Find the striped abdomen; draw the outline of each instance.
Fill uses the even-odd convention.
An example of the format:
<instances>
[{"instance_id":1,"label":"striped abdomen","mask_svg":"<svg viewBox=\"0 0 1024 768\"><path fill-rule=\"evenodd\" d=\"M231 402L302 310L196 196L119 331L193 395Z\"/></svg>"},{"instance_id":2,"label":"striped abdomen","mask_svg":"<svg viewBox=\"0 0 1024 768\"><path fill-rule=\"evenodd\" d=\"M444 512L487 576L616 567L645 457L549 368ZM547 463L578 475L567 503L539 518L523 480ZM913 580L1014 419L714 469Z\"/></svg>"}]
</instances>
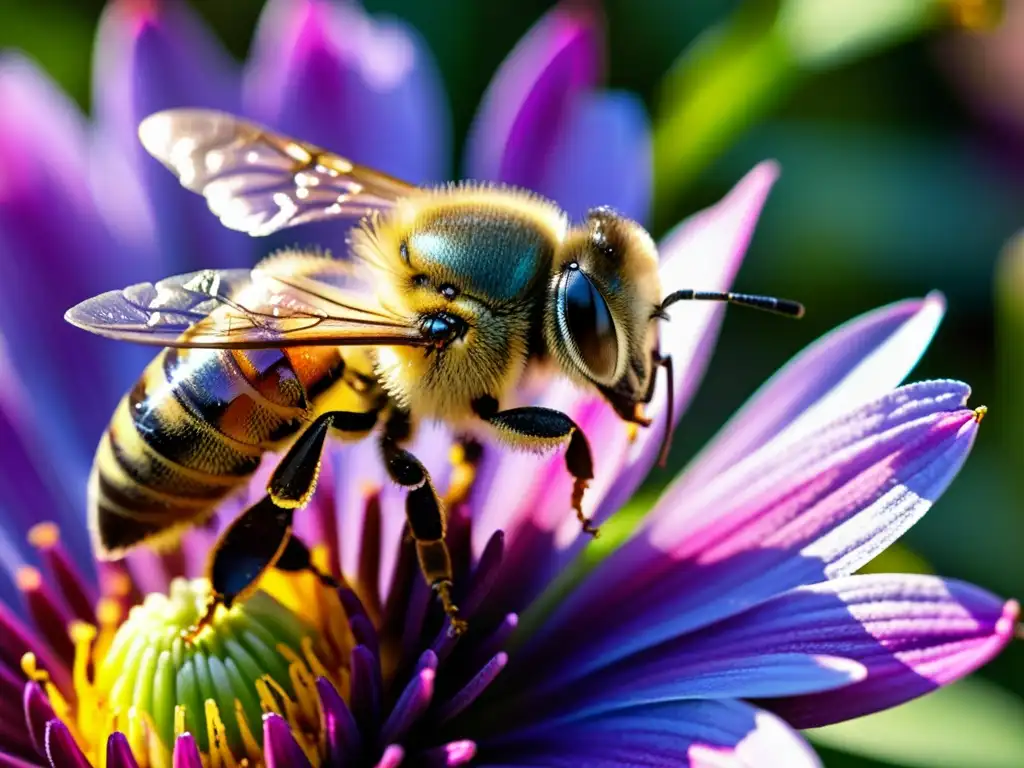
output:
<instances>
[{"instance_id":1,"label":"striped abdomen","mask_svg":"<svg viewBox=\"0 0 1024 768\"><path fill-rule=\"evenodd\" d=\"M256 469L264 451L280 448L308 422L322 396L344 380L345 361L337 347L249 350L166 349L152 361L132 391L124 397L98 447L90 483L90 517L99 555L116 556L139 543L174 539L181 530L206 520L226 496L243 485Z\"/></svg>"}]
</instances>

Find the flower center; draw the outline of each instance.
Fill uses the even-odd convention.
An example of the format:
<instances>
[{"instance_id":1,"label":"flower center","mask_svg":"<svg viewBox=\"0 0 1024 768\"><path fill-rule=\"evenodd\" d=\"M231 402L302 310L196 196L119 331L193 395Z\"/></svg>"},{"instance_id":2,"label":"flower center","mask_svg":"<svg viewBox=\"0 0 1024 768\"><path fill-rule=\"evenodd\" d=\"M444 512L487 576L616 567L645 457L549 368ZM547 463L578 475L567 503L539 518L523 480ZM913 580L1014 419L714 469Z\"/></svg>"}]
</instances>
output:
<instances>
[{"instance_id":1,"label":"flower center","mask_svg":"<svg viewBox=\"0 0 1024 768\"><path fill-rule=\"evenodd\" d=\"M324 638L322 632L265 591L258 591L243 603L228 609L219 609L212 623L189 643L182 634L196 621L211 594L208 581L175 579L167 595L152 594L134 608L114 634L78 622L70 630L75 646L74 685L77 698L77 735L85 753L99 759L111 731L123 731L136 757L156 766L168 765L176 736L189 731L209 763L229 767L261 763L263 714L273 712L285 717L303 750L315 764L319 750L320 716L315 680L321 676L337 682L342 674L337 652Z\"/></svg>"}]
</instances>

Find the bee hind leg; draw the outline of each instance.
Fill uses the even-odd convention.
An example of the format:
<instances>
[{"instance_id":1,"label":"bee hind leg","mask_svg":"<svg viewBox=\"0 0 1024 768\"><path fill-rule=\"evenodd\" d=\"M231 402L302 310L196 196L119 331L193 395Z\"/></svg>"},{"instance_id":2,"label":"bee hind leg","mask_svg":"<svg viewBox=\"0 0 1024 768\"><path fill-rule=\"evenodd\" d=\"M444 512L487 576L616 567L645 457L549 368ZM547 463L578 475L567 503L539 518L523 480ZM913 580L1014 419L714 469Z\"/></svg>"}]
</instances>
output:
<instances>
[{"instance_id":1,"label":"bee hind leg","mask_svg":"<svg viewBox=\"0 0 1024 768\"><path fill-rule=\"evenodd\" d=\"M595 537L599 536L599 529L583 512L582 503L585 492L594 475L592 453L586 436L570 417L556 410L536 406L497 410L497 402L492 398L482 398L473 404L479 416L495 428L504 440L512 446L542 450L568 442L565 458L567 470L574 479L571 503L583 532Z\"/></svg>"},{"instance_id":2,"label":"bee hind leg","mask_svg":"<svg viewBox=\"0 0 1024 768\"><path fill-rule=\"evenodd\" d=\"M300 508L306 505L314 492L318 478L323 450L327 436L331 428L347 432L366 432L374 427L378 419L377 410L363 413L343 412L328 412L318 417L302 432L276 467L268 484L267 492L277 506L284 508Z\"/></svg>"},{"instance_id":3,"label":"bee hind leg","mask_svg":"<svg viewBox=\"0 0 1024 768\"><path fill-rule=\"evenodd\" d=\"M330 427L346 431L367 431L376 424L378 412L359 413L331 412L319 417L303 431L277 466L269 482L267 495L240 515L222 532L210 553L207 570L212 589L211 600L195 624L184 633L189 640L195 638L204 626L211 622L219 605L227 607L249 595L264 572L284 560L285 570L309 569L326 584L336 586L338 582L312 565L307 547L291 535L294 510L307 504L316 486L323 447Z\"/></svg>"},{"instance_id":4,"label":"bee hind leg","mask_svg":"<svg viewBox=\"0 0 1024 768\"><path fill-rule=\"evenodd\" d=\"M453 636L462 635L468 628L468 622L459 616L459 610L451 596L453 580L450 554L445 540L446 524L445 513L425 467L416 457L398 445L396 439L386 432L381 441L381 448L385 464L390 477L398 484L408 489L406 508L408 529L414 540L420 568L425 579L440 600L444 611L449 620L449 633Z\"/></svg>"},{"instance_id":5,"label":"bee hind leg","mask_svg":"<svg viewBox=\"0 0 1024 768\"><path fill-rule=\"evenodd\" d=\"M284 552L290 537L294 510L278 507L268 495L241 514L221 533L211 551L207 566L207 576L211 585L211 599L195 623L182 634L188 640L194 639L204 627L212 621L219 605L228 608L251 593L260 577L266 570L274 565Z\"/></svg>"}]
</instances>

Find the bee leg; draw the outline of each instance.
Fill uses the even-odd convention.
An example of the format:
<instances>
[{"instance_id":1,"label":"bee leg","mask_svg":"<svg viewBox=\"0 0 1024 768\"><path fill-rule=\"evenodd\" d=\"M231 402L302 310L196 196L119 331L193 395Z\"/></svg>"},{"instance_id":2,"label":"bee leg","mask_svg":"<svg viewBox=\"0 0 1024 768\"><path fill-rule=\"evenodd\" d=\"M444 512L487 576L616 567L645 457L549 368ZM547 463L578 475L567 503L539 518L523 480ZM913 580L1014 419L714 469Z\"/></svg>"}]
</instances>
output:
<instances>
[{"instance_id":1,"label":"bee leg","mask_svg":"<svg viewBox=\"0 0 1024 768\"><path fill-rule=\"evenodd\" d=\"M324 586L334 589L341 587L342 583L330 574L322 570L312 562L311 554L307 545L292 533L289 537L284 549L274 566L279 570L291 572L309 571L317 577Z\"/></svg>"},{"instance_id":2,"label":"bee leg","mask_svg":"<svg viewBox=\"0 0 1024 768\"><path fill-rule=\"evenodd\" d=\"M492 398L482 398L474 403L475 410L482 418L494 427L509 444L526 448L544 449L569 441L565 457L566 467L574 479L571 503L584 532L597 537L600 531L582 511L582 502L585 491L593 477L593 462L588 440L582 430L566 415L556 410L540 407L523 407L501 411L497 410L497 402Z\"/></svg>"},{"instance_id":3,"label":"bee leg","mask_svg":"<svg viewBox=\"0 0 1024 768\"><path fill-rule=\"evenodd\" d=\"M182 634L188 640L194 639L202 628L211 622L219 605L229 608L235 601L243 599L251 593L261 575L276 563L284 552L290 538L294 510L278 507L269 496L267 496L237 517L220 535L210 553L207 568L207 576L211 584L211 598L203 613L193 625Z\"/></svg>"},{"instance_id":4,"label":"bee leg","mask_svg":"<svg viewBox=\"0 0 1024 768\"><path fill-rule=\"evenodd\" d=\"M364 432L371 430L377 422L378 411L371 411L363 413L330 412L317 417L299 436L277 466L268 484L268 493L278 507L294 509L304 507L314 492L319 474L323 448L329 431L332 427L341 431Z\"/></svg>"},{"instance_id":5,"label":"bee leg","mask_svg":"<svg viewBox=\"0 0 1024 768\"><path fill-rule=\"evenodd\" d=\"M409 490L406 501L406 511L409 530L414 540L421 571L426 581L437 594L450 621L449 633L454 637L467 631L468 623L459 616L459 610L451 598L452 576L452 565L447 545L445 541L445 516L439 499L426 469L416 457L399 446L394 438L386 433L381 442L383 457L390 477L396 482Z\"/></svg>"}]
</instances>

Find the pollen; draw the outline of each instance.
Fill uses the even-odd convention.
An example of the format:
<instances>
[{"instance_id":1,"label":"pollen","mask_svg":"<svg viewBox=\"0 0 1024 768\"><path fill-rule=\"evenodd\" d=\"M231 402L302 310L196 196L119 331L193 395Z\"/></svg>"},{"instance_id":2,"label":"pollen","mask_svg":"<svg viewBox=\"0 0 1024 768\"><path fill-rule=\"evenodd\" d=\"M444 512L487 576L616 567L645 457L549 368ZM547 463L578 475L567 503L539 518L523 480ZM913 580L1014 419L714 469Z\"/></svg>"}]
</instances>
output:
<instances>
[{"instance_id":1,"label":"pollen","mask_svg":"<svg viewBox=\"0 0 1024 768\"><path fill-rule=\"evenodd\" d=\"M974 411L974 418L976 422L980 424L988 412L988 407L983 405L978 407Z\"/></svg>"},{"instance_id":2,"label":"pollen","mask_svg":"<svg viewBox=\"0 0 1024 768\"><path fill-rule=\"evenodd\" d=\"M103 765L108 734L123 731L141 768L169 768L175 739L185 732L191 733L202 754L204 765L234 768L262 766L263 715L272 712L284 717L313 765L319 764L321 720L315 682L320 676L340 685L347 674L340 660L345 657L336 639L328 640L327 620L341 608L334 594L311 595L312 585L299 577L280 576L231 609L220 608L213 620L190 644L181 635L198 618L211 593L206 579L172 581L168 594L151 594L124 616L115 600L98 608L96 626L76 620L68 630L74 649L73 677L74 704L66 702L30 653L21 661L24 673L44 686L54 708L68 722L77 741L94 765Z\"/></svg>"}]
</instances>

